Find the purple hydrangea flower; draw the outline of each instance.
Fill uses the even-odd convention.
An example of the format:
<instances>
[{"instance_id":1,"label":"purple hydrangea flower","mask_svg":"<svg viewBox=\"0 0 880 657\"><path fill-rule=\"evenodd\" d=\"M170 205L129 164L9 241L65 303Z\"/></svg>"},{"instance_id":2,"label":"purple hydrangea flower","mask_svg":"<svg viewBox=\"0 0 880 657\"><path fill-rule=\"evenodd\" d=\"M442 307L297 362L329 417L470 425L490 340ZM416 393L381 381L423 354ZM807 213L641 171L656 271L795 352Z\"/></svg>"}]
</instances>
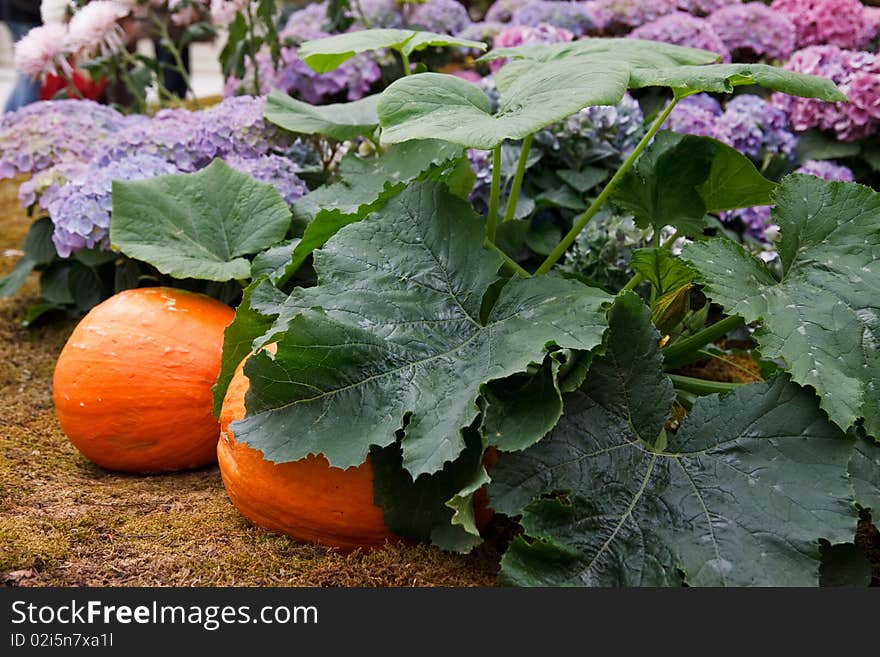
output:
<instances>
[{"instance_id":1,"label":"purple hydrangea flower","mask_svg":"<svg viewBox=\"0 0 880 657\"><path fill-rule=\"evenodd\" d=\"M310 4L291 14L285 25L279 32L279 39L284 43L291 43L296 45L316 37L312 35L323 31L325 25L328 21L327 12L327 1Z\"/></svg>"},{"instance_id":2,"label":"purple hydrangea flower","mask_svg":"<svg viewBox=\"0 0 880 657\"><path fill-rule=\"evenodd\" d=\"M710 15L707 19L717 34L731 53L742 53L751 54L753 58L787 59L795 48L795 28L791 21L783 14L775 11L760 2L732 5L718 10Z\"/></svg>"},{"instance_id":3,"label":"purple hydrangea flower","mask_svg":"<svg viewBox=\"0 0 880 657\"><path fill-rule=\"evenodd\" d=\"M532 0L498 0L492 4L485 16L486 21L500 22L505 23L510 22L514 12Z\"/></svg>"},{"instance_id":4,"label":"purple hydrangea flower","mask_svg":"<svg viewBox=\"0 0 880 657\"><path fill-rule=\"evenodd\" d=\"M854 182L854 173L847 167L828 160L808 160L801 165L794 173L815 176L827 181L833 181Z\"/></svg>"},{"instance_id":5,"label":"purple hydrangea flower","mask_svg":"<svg viewBox=\"0 0 880 657\"><path fill-rule=\"evenodd\" d=\"M872 33L871 20L866 16L865 7L859 0L773 0L772 9L785 15L794 25L796 32L796 45L800 48L813 45L834 45L843 48L859 48L867 44L876 33Z\"/></svg>"},{"instance_id":6,"label":"purple hydrangea flower","mask_svg":"<svg viewBox=\"0 0 880 657\"><path fill-rule=\"evenodd\" d=\"M111 193L113 180L135 180L180 173L179 169L162 158L147 154L131 154L105 165L96 163L82 168L66 184L53 187L42 195L41 204L48 212L54 224L52 240L60 257L68 257L73 253L82 249L98 247L107 250L109 246L109 231L112 203Z\"/></svg>"},{"instance_id":7,"label":"purple hydrangea flower","mask_svg":"<svg viewBox=\"0 0 880 657\"><path fill-rule=\"evenodd\" d=\"M678 133L717 138L718 126L718 119L722 113L721 107L717 100L705 93L685 97L675 107L663 127Z\"/></svg>"},{"instance_id":8,"label":"purple hydrangea flower","mask_svg":"<svg viewBox=\"0 0 880 657\"><path fill-rule=\"evenodd\" d=\"M772 210L772 206L767 205L765 206L755 206L720 212L719 217L724 223L731 223L739 219L747 233L760 240L766 239L766 234L771 225L770 221Z\"/></svg>"},{"instance_id":9,"label":"purple hydrangea flower","mask_svg":"<svg viewBox=\"0 0 880 657\"><path fill-rule=\"evenodd\" d=\"M683 12L674 12L638 27L629 34L631 38L645 39L707 50L718 53L725 62L730 62L730 54L724 43L714 30L708 21Z\"/></svg>"},{"instance_id":10,"label":"purple hydrangea flower","mask_svg":"<svg viewBox=\"0 0 880 657\"><path fill-rule=\"evenodd\" d=\"M455 35L459 33L471 24L471 20L465 7L455 0L428 0L428 2L416 6L408 23L414 27L420 27L426 30L437 33Z\"/></svg>"},{"instance_id":11,"label":"purple hydrangea flower","mask_svg":"<svg viewBox=\"0 0 880 657\"><path fill-rule=\"evenodd\" d=\"M349 100L357 100L368 94L372 87L381 77L381 70L371 53L361 53L350 59L334 70L323 74L315 72L298 57L297 48L282 48L282 61L276 72L268 52L259 52L257 57L260 79L261 93L266 94L272 89L277 89L298 97L312 104L322 104L342 94ZM227 97L233 96L241 90L248 91L253 88L253 67L248 59L244 79L231 78L227 80L225 91ZM309 38L319 38L328 34L320 33Z\"/></svg>"},{"instance_id":12,"label":"purple hydrangea flower","mask_svg":"<svg viewBox=\"0 0 880 657\"><path fill-rule=\"evenodd\" d=\"M68 158L89 160L106 140L110 138L126 124L125 117L113 109L88 100L60 100L34 103L0 117L0 179L12 177L20 173L36 173L50 168Z\"/></svg>"},{"instance_id":13,"label":"purple hydrangea flower","mask_svg":"<svg viewBox=\"0 0 880 657\"><path fill-rule=\"evenodd\" d=\"M197 142L206 164L214 158L229 155L238 155L245 158L260 157L277 148L285 148L288 144L284 131L263 119L266 97L239 96L225 99L218 104L200 113L200 124L197 136Z\"/></svg>"},{"instance_id":14,"label":"purple hydrangea flower","mask_svg":"<svg viewBox=\"0 0 880 657\"><path fill-rule=\"evenodd\" d=\"M644 115L638 102L627 93L617 106L593 106L582 109L550 129L555 139L554 149L571 156L568 160L582 162L588 160L612 160L620 163L633 151L644 134Z\"/></svg>"},{"instance_id":15,"label":"purple hydrangea flower","mask_svg":"<svg viewBox=\"0 0 880 657\"><path fill-rule=\"evenodd\" d=\"M402 5L393 0L352 0L350 9L347 13L348 17L354 20L354 28L399 28L405 26L401 10Z\"/></svg>"},{"instance_id":16,"label":"purple hydrangea flower","mask_svg":"<svg viewBox=\"0 0 880 657\"><path fill-rule=\"evenodd\" d=\"M182 171L193 171L201 166L206 156L199 149L197 134L200 126L200 114L184 109L164 109L151 118L141 115L130 116L125 129L118 131L105 145L96 157L97 162L104 167L113 162L136 154L147 155L173 163Z\"/></svg>"},{"instance_id":17,"label":"purple hydrangea flower","mask_svg":"<svg viewBox=\"0 0 880 657\"><path fill-rule=\"evenodd\" d=\"M655 20L665 15L677 11L679 0L596 0L594 5L597 16L602 26L612 32L624 32Z\"/></svg>"},{"instance_id":18,"label":"purple hydrangea flower","mask_svg":"<svg viewBox=\"0 0 880 657\"><path fill-rule=\"evenodd\" d=\"M706 16L724 7L731 5L739 5L743 0L678 0L677 5L679 9L694 15Z\"/></svg>"},{"instance_id":19,"label":"purple hydrangea flower","mask_svg":"<svg viewBox=\"0 0 880 657\"><path fill-rule=\"evenodd\" d=\"M731 146L749 157L756 158L765 153L782 153L793 160L798 139L789 129L787 117L785 112L759 96L744 94L733 98L728 102L723 114L718 118L716 136L719 140Z\"/></svg>"},{"instance_id":20,"label":"purple hydrangea flower","mask_svg":"<svg viewBox=\"0 0 880 657\"><path fill-rule=\"evenodd\" d=\"M569 31L578 38L597 29L600 25L599 15L591 3L579 2L573 2L569 0L531 0L515 10L510 21L515 24L534 27L542 23L549 24Z\"/></svg>"},{"instance_id":21,"label":"purple hydrangea flower","mask_svg":"<svg viewBox=\"0 0 880 657\"><path fill-rule=\"evenodd\" d=\"M794 53L785 68L800 72L830 78L847 96L850 102L830 103L814 99L797 98L779 93L773 94L773 102L786 112L793 129L800 132L814 127L824 130L833 131L838 140L853 141L874 133L880 126L880 58L873 53L848 50L830 46L812 46Z\"/></svg>"},{"instance_id":22,"label":"purple hydrangea flower","mask_svg":"<svg viewBox=\"0 0 880 657\"><path fill-rule=\"evenodd\" d=\"M474 202L488 195L491 187L492 171L492 163L489 151L474 149L468 149L468 158L469 164L476 177L470 196L471 201Z\"/></svg>"},{"instance_id":23,"label":"purple hydrangea flower","mask_svg":"<svg viewBox=\"0 0 880 657\"><path fill-rule=\"evenodd\" d=\"M494 37L506 28L505 24L495 21L482 21L472 23L463 30L457 36L463 39L482 41L489 44L493 42Z\"/></svg>"},{"instance_id":24,"label":"purple hydrangea flower","mask_svg":"<svg viewBox=\"0 0 880 657\"><path fill-rule=\"evenodd\" d=\"M271 184L289 205L306 194L308 189L304 182L296 175L299 169L296 163L288 158L276 155L265 155L257 158L244 158L237 156L229 156L224 159L232 168L249 175L260 182Z\"/></svg>"}]
</instances>

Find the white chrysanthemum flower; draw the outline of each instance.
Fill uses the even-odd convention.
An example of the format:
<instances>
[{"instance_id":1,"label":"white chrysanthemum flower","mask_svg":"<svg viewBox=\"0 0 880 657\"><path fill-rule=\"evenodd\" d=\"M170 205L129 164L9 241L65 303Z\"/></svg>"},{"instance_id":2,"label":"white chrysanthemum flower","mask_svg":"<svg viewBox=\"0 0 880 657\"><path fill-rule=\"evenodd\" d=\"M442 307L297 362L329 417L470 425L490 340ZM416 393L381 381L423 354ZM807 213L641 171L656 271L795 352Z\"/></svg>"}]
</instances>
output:
<instances>
[{"instance_id":1,"label":"white chrysanthemum flower","mask_svg":"<svg viewBox=\"0 0 880 657\"><path fill-rule=\"evenodd\" d=\"M58 74L60 70L68 71L69 67L65 45L68 30L64 24L54 23L34 28L14 46L14 66L22 74L35 79L50 74Z\"/></svg>"},{"instance_id":2,"label":"white chrysanthemum flower","mask_svg":"<svg viewBox=\"0 0 880 657\"><path fill-rule=\"evenodd\" d=\"M48 24L65 23L67 19L69 11L71 10L71 4L70 0L42 0L40 7L41 17L44 24Z\"/></svg>"},{"instance_id":3,"label":"white chrysanthemum flower","mask_svg":"<svg viewBox=\"0 0 880 657\"><path fill-rule=\"evenodd\" d=\"M130 14L131 8L124 3L113 0L97 0L90 3L75 13L69 24L68 46L70 50L90 56L100 53L106 55L119 51L124 45L124 33L118 21Z\"/></svg>"}]
</instances>

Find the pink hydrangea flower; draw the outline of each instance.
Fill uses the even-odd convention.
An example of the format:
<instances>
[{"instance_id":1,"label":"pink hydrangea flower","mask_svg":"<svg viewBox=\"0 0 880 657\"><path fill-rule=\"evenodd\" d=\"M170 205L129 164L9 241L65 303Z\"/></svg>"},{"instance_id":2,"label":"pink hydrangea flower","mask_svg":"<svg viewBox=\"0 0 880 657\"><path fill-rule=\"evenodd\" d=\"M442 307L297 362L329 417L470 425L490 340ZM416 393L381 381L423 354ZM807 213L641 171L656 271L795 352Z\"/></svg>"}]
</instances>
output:
<instances>
[{"instance_id":1,"label":"pink hydrangea flower","mask_svg":"<svg viewBox=\"0 0 880 657\"><path fill-rule=\"evenodd\" d=\"M790 56L795 47L796 34L794 25L784 14L775 11L760 2L751 2L744 4L737 4L722 8L710 15L707 19L730 52L747 51L755 56L784 60Z\"/></svg>"},{"instance_id":2,"label":"pink hydrangea flower","mask_svg":"<svg viewBox=\"0 0 880 657\"><path fill-rule=\"evenodd\" d=\"M70 51L89 56L99 54L110 54L116 52L124 46L124 34L118 20L129 15L131 10L123 3L112 0L95 0L86 5L75 13L69 24L69 30L67 38L67 46Z\"/></svg>"},{"instance_id":3,"label":"pink hydrangea flower","mask_svg":"<svg viewBox=\"0 0 880 657\"><path fill-rule=\"evenodd\" d=\"M880 57L872 53L842 49L832 45L822 46L812 46L795 52L786 65L786 69L829 78L848 96L849 102L829 103L814 99L798 98L778 93L773 95L773 102L787 112L792 127L798 132L812 128L833 131L838 140L853 141L869 135L880 129Z\"/></svg>"},{"instance_id":4,"label":"pink hydrangea flower","mask_svg":"<svg viewBox=\"0 0 880 657\"><path fill-rule=\"evenodd\" d=\"M65 48L67 29L63 24L54 23L34 28L14 46L14 60L15 68L21 73L32 78L39 78L49 74L58 74L60 69L69 70Z\"/></svg>"},{"instance_id":5,"label":"pink hydrangea flower","mask_svg":"<svg viewBox=\"0 0 880 657\"><path fill-rule=\"evenodd\" d=\"M542 23L534 27L517 25L510 26L503 30L493 38L493 49L516 47L522 45L529 45L568 42L573 40L574 36L571 32L563 28L558 28L551 25ZM498 59L490 62L490 69L494 72L503 66L506 60Z\"/></svg>"},{"instance_id":6,"label":"pink hydrangea flower","mask_svg":"<svg viewBox=\"0 0 880 657\"><path fill-rule=\"evenodd\" d=\"M625 31L655 20L678 9L679 0L595 0L594 5L599 22L608 29L616 32Z\"/></svg>"},{"instance_id":7,"label":"pink hydrangea flower","mask_svg":"<svg viewBox=\"0 0 880 657\"><path fill-rule=\"evenodd\" d=\"M865 14L865 6L858 0L773 0L772 9L785 15L795 26L797 47L801 48L812 45L834 45L844 48L861 48L876 34Z\"/></svg>"},{"instance_id":8,"label":"pink hydrangea flower","mask_svg":"<svg viewBox=\"0 0 880 657\"><path fill-rule=\"evenodd\" d=\"M695 15L704 16L708 15L723 7L736 4L739 5L743 0L678 0L677 4L679 9Z\"/></svg>"},{"instance_id":9,"label":"pink hydrangea flower","mask_svg":"<svg viewBox=\"0 0 880 657\"><path fill-rule=\"evenodd\" d=\"M632 38L643 39L702 49L718 53L725 62L730 62L730 54L726 46L707 20L693 16L684 12L676 12L661 17L634 30L628 35Z\"/></svg>"}]
</instances>

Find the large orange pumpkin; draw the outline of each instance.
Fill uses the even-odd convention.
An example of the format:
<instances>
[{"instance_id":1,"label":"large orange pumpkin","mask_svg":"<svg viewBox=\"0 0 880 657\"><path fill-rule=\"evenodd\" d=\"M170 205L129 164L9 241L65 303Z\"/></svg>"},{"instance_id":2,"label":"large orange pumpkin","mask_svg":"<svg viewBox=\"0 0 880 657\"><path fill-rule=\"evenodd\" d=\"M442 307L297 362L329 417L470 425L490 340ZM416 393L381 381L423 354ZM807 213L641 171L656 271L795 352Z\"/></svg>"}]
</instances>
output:
<instances>
[{"instance_id":1,"label":"large orange pumpkin","mask_svg":"<svg viewBox=\"0 0 880 657\"><path fill-rule=\"evenodd\" d=\"M233 309L207 296L170 288L155 287L123 291L93 308L75 329L58 358L53 381L53 397L58 418L65 434L85 456L106 469L126 472L157 473L203 466L215 462L219 424L212 414L212 387L220 368L224 328L233 320Z\"/></svg>"},{"instance_id":2,"label":"large orange pumpkin","mask_svg":"<svg viewBox=\"0 0 880 657\"><path fill-rule=\"evenodd\" d=\"M221 432L217 452L221 473L229 498L242 515L255 525L291 536L302 541L350 550L360 547L376 547L396 538L384 525L382 510L373 503L373 473L369 462L346 469L331 467L325 457L311 455L303 460L277 464L264 459L261 452L235 440L229 424L244 417L246 412L244 400L250 382L243 372L244 361L237 369L226 393L220 417Z\"/></svg>"}]
</instances>

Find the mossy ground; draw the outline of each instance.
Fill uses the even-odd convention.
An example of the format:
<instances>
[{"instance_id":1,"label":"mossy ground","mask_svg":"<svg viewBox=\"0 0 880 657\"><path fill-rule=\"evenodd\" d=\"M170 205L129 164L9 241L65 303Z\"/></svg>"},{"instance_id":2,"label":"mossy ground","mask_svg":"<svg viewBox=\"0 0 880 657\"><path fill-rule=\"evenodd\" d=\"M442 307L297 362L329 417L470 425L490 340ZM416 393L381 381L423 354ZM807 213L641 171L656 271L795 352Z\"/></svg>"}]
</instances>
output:
<instances>
[{"instance_id":1,"label":"mossy ground","mask_svg":"<svg viewBox=\"0 0 880 657\"><path fill-rule=\"evenodd\" d=\"M36 275L17 298L0 300L0 584L39 586L92 585L215 586L235 585L346 586L442 586L493 585L498 557L489 548L470 556L451 555L427 546L406 547L393 545L379 550L347 554L304 544L251 527L236 511L227 499L217 467L170 475L142 477L112 474L90 463L69 444L55 418L51 397L51 379L55 361L76 321L69 320L27 330L19 325L26 309L37 298ZM0 276L11 270L30 221L18 207L15 184L0 184Z\"/></svg>"}]
</instances>

